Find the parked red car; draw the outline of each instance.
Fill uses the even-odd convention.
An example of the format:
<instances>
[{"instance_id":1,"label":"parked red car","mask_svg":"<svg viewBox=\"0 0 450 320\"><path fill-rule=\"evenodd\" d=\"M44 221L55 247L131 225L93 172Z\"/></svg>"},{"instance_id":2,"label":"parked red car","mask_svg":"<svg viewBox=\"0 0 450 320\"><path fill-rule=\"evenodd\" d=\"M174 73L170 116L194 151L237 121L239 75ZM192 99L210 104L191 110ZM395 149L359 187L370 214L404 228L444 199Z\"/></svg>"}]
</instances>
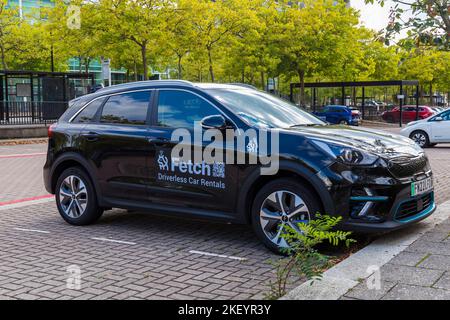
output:
<instances>
[{"instance_id":1,"label":"parked red car","mask_svg":"<svg viewBox=\"0 0 450 320\"><path fill-rule=\"evenodd\" d=\"M402 114L402 122L410 122L416 120L416 106L410 105L406 105L401 109L403 109ZM383 120L389 122L393 123L395 122L399 122L400 116L400 108L395 106L392 110L383 112L381 116ZM425 106L419 106L419 120L427 118L435 114L432 108Z\"/></svg>"}]
</instances>

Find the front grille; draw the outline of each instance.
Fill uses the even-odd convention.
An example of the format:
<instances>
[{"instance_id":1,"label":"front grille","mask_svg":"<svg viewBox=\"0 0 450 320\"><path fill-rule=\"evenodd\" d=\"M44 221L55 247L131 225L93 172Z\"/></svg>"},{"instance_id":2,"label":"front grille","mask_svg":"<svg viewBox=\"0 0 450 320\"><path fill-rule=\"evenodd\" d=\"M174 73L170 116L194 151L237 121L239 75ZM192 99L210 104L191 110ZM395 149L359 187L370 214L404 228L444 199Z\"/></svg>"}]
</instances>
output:
<instances>
[{"instance_id":1,"label":"front grille","mask_svg":"<svg viewBox=\"0 0 450 320\"><path fill-rule=\"evenodd\" d=\"M433 193L430 193L419 198L407 201L402 203L398 209L396 214L395 219L400 221L405 220L414 216L422 212L427 209L432 205L433 201Z\"/></svg>"},{"instance_id":2,"label":"front grille","mask_svg":"<svg viewBox=\"0 0 450 320\"><path fill-rule=\"evenodd\" d=\"M412 176L420 172L426 171L427 163L428 161L425 155L419 157L411 159L394 159L390 161L390 165L389 169L395 176L400 178Z\"/></svg>"}]
</instances>

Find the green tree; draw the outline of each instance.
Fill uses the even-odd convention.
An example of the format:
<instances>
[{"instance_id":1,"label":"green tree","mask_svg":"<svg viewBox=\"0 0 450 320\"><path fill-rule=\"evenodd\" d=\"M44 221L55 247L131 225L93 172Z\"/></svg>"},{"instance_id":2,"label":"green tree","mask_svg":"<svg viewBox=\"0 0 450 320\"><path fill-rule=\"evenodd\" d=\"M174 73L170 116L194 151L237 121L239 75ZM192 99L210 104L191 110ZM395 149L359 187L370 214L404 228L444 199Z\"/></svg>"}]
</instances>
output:
<instances>
[{"instance_id":1,"label":"green tree","mask_svg":"<svg viewBox=\"0 0 450 320\"><path fill-rule=\"evenodd\" d=\"M100 33L100 37L104 39L106 38L113 43L118 43L126 41L140 51L144 80L148 80L148 71L149 53L155 56L163 46L165 42L169 40L165 31L167 26L167 15L172 13L176 6L173 2L162 0L100 0L98 4L98 16L95 23L96 27L96 32Z\"/></svg>"},{"instance_id":2,"label":"green tree","mask_svg":"<svg viewBox=\"0 0 450 320\"><path fill-rule=\"evenodd\" d=\"M295 5L284 2L282 8L283 22L278 33L279 37L275 44L281 48L281 67L285 74L295 73L298 77L301 85L299 95L299 105L304 105L305 93L304 89L305 77L319 73L324 74L334 69L351 42L352 34L357 31L358 17L357 12L351 8L347 8L342 1L323 0L319 1L307 0Z\"/></svg>"},{"instance_id":3,"label":"green tree","mask_svg":"<svg viewBox=\"0 0 450 320\"><path fill-rule=\"evenodd\" d=\"M408 35L416 40L418 44L437 46L446 50L450 50L450 1L446 0L390 0L395 4L391 13L391 20L385 30L386 42L388 44L393 35L397 34L404 29L408 29ZM385 1L386 0L365 0L366 3L372 3L377 2L384 7ZM408 13L408 18L405 19L405 13Z\"/></svg>"},{"instance_id":4,"label":"green tree","mask_svg":"<svg viewBox=\"0 0 450 320\"><path fill-rule=\"evenodd\" d=\"M211 82L215 82L214 58L220 47L234 45L236 38L251 28L249 18L253 13L250 6L253 1L227 0L219 0L214 2L209 0L179 0L178 8L190 16L189 19L193 33L191 34L195 50L198 51L204 51L208 60L208 68Z\"/></svg>"},{"instance_id":5,"label":"green tree","mask_svg":"<svg viewBox=\"0 0 450 320\"><path fill-rule=\"evenodd\" d=\"M18 11L13 8L7 8L8 2L7 0L0 0L0 56L3 69L7 71L8 67L7 62L6 62L8 54L13 50L17 49L15 46L15 34L18 30L17 26L20 24L20 20L18 16Z\"/></svg>"},{"instance_id":6,"label":"green tree","mask_svg":"<svg viewBox=\"0 0 450 320\"><path fill-rule=\"evenodd\" d=\"M404 56L400 68L400 73L406 78L419 80L421 85L420 95L423 96L423 92L429 88L431 93L433 86L437 89L446 92L450 91L450 73L449 69L450 61L450 52L446 51L439 51L435 49L421 49L419 48L412 51L403 52Z\"/></svg>"}]
</instances>

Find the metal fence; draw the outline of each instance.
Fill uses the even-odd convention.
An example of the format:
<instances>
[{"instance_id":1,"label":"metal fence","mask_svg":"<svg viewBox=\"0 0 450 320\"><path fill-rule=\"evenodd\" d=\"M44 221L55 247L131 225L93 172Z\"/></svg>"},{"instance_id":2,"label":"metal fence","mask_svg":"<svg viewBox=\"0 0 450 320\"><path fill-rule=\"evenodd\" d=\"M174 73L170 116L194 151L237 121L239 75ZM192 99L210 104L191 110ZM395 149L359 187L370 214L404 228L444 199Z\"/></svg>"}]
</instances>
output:
<instances>
[{"instance_id":1,"label":"metal fence","mask_svg":"<svg viewBox=\"0 0 450 320\"><path fill-rule=\"evenodd\" d=\"M93 74L77 73L27 71L0 70L0 125L22 125L45 124L54 122L64 113L68 106L68 102L72 99L86 94L90 92L95 83Z\"/></svg>"},{"instance_id":2,"label":"metal fence","mask_svg":"<svg viewBox=\"0 0 450 320\"><path fill-rule=\"evenodd\" d=\"M17 125L40 124L45 124L54 122L64 113L67 108L68 104L67 102L57 102L51 101L35 102L13 101L0 101L0 125Z\"/></svg>"}]
</instances>

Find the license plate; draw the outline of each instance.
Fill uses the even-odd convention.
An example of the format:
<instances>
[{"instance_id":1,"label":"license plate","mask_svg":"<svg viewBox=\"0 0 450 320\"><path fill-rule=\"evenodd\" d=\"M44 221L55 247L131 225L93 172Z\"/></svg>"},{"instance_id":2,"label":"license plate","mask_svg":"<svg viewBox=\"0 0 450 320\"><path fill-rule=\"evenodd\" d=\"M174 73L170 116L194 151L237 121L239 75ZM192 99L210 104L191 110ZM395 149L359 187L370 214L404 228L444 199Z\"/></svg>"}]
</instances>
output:
<instances>
[{"instance_id":1,"label":"license plate","mask_svg":"<svg viewBox=\"0 0 450 320\"><path fill-rule=\"evenodd\" d=\"M417 182L413 182L411 185L411 196L416 196L427 192L433 189L433 181L431 177Z\"/></svg>"}]
</instances>

